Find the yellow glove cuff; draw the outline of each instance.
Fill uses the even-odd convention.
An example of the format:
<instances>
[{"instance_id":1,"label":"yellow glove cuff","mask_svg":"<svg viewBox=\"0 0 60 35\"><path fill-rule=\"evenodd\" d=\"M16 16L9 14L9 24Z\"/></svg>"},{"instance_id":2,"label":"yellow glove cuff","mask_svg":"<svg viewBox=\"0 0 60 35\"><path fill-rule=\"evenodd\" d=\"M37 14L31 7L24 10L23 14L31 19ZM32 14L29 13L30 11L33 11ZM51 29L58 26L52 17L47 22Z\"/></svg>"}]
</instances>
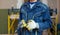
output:
<instances>
[{"instance_id":1,"label":"yellow glove cuff","mask_svg":"<svg viewBox=\"0 0 60 35\"><path fill-rule=\"evenodd\" d=\"M25 21L25 20L20 21L24 24L21 26L26 27L27 25Z\"/></svg>"}]
</instances>

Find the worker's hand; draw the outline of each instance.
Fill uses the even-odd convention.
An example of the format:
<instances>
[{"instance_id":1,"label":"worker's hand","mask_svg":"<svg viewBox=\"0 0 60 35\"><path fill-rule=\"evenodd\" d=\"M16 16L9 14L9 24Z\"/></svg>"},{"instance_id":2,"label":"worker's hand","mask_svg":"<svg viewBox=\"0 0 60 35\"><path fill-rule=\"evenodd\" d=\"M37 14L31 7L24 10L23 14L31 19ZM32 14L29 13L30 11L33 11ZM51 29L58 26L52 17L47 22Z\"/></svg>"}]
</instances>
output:
<instances>
[{"instance_id":1,"label":"worker's hand","mask_svg":"<svg viewBox=\"0 0 60 35\"><path fill-rule=\"evenodd\" d=\"M22 22L22 27L26 27L27 25L25 21L25 20L20 21Z\"/></svg>"},{"instance_id":2,"label":"worker's hand","mask_svg":"<svg viewBox=\"0 0 60 35\"><path fill-rule=\"evenodd\" d=\"M26 24L25 20L21 20L18 25L18 27L23 28L24 26L25 28L27 24Z\"/></svg>"},{"instance_id":3,"label":"worker's hand","mask_svg":"<svg viewBox=\"0 0 60 35\"><path fill-rule=\"evenodd\" d=\"M27 25L25 21L26 20L21 20L18 25L17 29L15 31L16 33L19 28L23 28L27 26Z\"/></svg>"},{"instance_id":4,"label":"worker's hand","mask_svg":"<svg viewBox=\"0 0 60 35\"><path fill-rule=\"evenodd\" d=\"M36 28L39 28L38 22L37 24L34 20L29 20L27 24L27 28L28 30L32 30Z\"/></svg>"},{"instance_id":5,"label":"worker's hand","mask_svg":"<svg viewBox=\"0 0 60 35\"><path fill-rule=\"evenodd\" d=\"M36 28L39 29L39 23L36 23Z\"/></svg>"}]
</instances>

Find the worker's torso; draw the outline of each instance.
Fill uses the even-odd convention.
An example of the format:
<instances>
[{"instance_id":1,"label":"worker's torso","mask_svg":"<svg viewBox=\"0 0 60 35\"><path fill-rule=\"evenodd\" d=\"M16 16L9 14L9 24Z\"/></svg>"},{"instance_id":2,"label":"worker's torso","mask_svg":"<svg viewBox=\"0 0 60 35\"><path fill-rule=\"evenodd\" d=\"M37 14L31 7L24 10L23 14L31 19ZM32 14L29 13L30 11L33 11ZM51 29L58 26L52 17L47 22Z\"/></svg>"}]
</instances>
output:
<instances>
[{"instance_id":1,"label":"worker's torso","mask_svg":"<svg viewBox=\"0 0 60 35\"><path fill-rule=\"evenodd\" d=\"M29 3L24 4L21 9L22 17L22 19L29 20L34 20L38 22L42 22L43 21L43 17L44 11L45 10L43 5L42 7L43 4L40 4L39 2L37 3L31 8L30 7Z\"/></svg>"}]
</instances>

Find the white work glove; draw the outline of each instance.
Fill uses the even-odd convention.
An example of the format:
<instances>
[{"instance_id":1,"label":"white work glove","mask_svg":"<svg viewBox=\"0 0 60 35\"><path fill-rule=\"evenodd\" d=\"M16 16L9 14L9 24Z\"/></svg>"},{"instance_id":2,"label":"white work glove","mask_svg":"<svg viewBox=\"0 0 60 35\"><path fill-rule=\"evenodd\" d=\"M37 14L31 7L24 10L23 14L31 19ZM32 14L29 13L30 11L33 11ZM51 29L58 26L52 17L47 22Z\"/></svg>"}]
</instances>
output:
<instances>
[{"instance_id":1,"label":"white work glove","mask_svg":"<svg viewBox=\"0 0 60 35\"><path fill-rule=\"evenodd\" d=\"M28 30L32 30L36 28L39 28L39 24L37 23L33 20L29 20L27 24L27 26Z\"/></svg>"}]
</instances>

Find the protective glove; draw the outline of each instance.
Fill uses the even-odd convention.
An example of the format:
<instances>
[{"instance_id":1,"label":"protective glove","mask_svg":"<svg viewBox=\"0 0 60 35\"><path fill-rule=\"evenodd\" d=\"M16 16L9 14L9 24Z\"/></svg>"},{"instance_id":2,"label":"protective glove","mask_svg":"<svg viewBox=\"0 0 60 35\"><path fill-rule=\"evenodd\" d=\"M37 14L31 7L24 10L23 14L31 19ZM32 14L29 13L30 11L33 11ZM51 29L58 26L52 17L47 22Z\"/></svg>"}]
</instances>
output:
<instances>
[{"instance_id":1,"label":"protective glove","mask_svg":"<svg viewBox=\"0 0 60 35\"><path fill-rule=\"evenodd\" d=\"M36 28L39 29L39 25L40 24L36 23Z\"/></svg>"},{"instance_id":2,"label":"protective glove","mask_svg":"<svg viewBox=\"0 0 60 35\"><path fill-rule=\"evenodd\" d=\"M27 29L30 31L36 28L39 28L39 24L37 23L33 20L29 20L27 24Z\"/></svg>"},{"instance_id":3,"label":"protective glove","mask_svg":"<svg viewBox=\"0 0 60 35\"><path fill-rule=\"evenodd\" d=\"M27 22L26 24L25 20L20 21L22 22L22 26L20 27L26 27L27 26Z\"/></svg>"},{"instance_id":4,"label":"protective glove","mask_svg":"<svg viewBox=\"0 0 60 35\"><path fill-rule=\"evenodd\" d=\"M27 25L25 21L26 20L21 20L21 22L19 22L17 29L17 30L15 30L16 33L18 29L20 28L26 27Z\"/></svg>"}]
</instances>

